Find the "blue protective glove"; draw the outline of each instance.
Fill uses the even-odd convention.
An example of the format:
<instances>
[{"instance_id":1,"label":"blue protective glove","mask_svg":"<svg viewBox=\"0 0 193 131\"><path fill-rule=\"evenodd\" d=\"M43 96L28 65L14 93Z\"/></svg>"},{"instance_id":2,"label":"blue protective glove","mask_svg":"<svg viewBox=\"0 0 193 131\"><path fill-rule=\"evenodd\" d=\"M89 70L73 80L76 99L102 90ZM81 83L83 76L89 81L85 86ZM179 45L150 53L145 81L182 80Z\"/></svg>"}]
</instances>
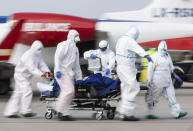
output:
<instances>
[{"instance_id":1,"label":"blue protective glove","mask_svg":"<svg viewBox=\"0 0 193 131\"><path fill-rule=\"evenodd\" d=\"M108 75L110 74L110 69L106 68L108 69L105 69L105 74Z\"/></svg>"},{"instance_id":2,"label":"blue protective glove","mask_svg":"<svg viewBox=\"0 0 193 131\"><path fill-rule=\"evenodd\" d=\"M96 59L96 55L95 54L91 54L90 57L92 59Z\"/></svg>"},{"instance_id":3,"label":"blue protective glove","mask_svg":"<svg viewBox=\"0 0 193 131\"><path fill-rule=\"evenodd\" d=\"M153 64L153 61L149 55L145 55L147 56L143 56L149 61L147 62L152 62Z\"/></svg>"},{"instance_id":4,"label":"blue protective glove","mask_svg":"<svg viewBox=\"0 0 193 131\"><path fill-rule=\"evenodd\" d=\"M174 77L175 79L176 74L177 73L173 72L171 74L173 79Z\"/></svg>"},{"instance_id":5,"label":"blue protective glove","mask_svg":"<svg viewBox=\"0 0 193 131\"><path fill-rule=\"evenodd\" d=\"M61 72L56 72L56 78L59 78L57 79L61 78L61 74L62 76Z\"/></svg>"},{"instance_id":6,"label":"blue protective glove","mask_svg":"<svg viewBox=\"0 0 193 131\"><path fill-rule=\"evenodd\" d=\"M183 80L174 72L171 73L171 74L174 87L175 88L180 88L182 86L183 82Z\"/></svg>"}]
</instances>

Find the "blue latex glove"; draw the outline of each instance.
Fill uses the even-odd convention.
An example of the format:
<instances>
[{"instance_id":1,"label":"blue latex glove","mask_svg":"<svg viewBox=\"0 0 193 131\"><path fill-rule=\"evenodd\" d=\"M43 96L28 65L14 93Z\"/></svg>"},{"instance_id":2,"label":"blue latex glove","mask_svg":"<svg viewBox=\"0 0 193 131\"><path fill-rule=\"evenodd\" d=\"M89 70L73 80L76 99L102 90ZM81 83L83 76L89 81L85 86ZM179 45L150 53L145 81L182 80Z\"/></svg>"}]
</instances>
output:
<instances>
[{"instance_id":1,"label":"blue latex glove","mask_svg":"<svg viewBox=\"0 0 193 131\"><path fill-rule=\"evenodd\" d=\"M110 74L110 69L106 68L108 69L105 69L105 74L108 75Z\"/></svg>"},{"instance_id":2,"label":"blue latex glove","mask_svg":"<svg viewBox=\"0 0 193 131\"><path fill-rule=\"evenodd\" d=\"M174 79L176 75L176 74L177 73L173 72L171 74Z\"/></svg>"},{"instance_id":3,"label":"blue latex glove","mask_svg":"<svg viewBox=\"0 0 193 131\"><path fill-rule=\"evenodd\" d=\"M96 59L96 55L95 54L91 54L90 57L92 59Z\"/></svg>"},{"instance_id":4,"label":"blue latex glove","mask_svg":"<svg viewBox=\"0 0 193 131\"><path fill-rule=\"evenodd\" d=\"M183 80L174 72L171 73L173 82L174 88L180 88L182 86L183 82Z\"/></svg>"},{"instance_id":5,"label":"blue latex glove","mask_svg":"<svg viewBox=\"0 0 193 131\"><path fill-rule=\"evenodd\" d=\"M58 79L61 78L61 74L62 76L61 72L56 72L56 76Z\"/></svg>"},{"instance_id":6,"label":"blue latex glove","mask_svg":"<svg viewBox=\"0 0 193 131\"><path fill-rule=\"evenodd\" d=\"M152 62L153 64L153 61L149 55L145 55L147 56L143 56L149 61L147 62Z\"/></svg>"}]
</instances>

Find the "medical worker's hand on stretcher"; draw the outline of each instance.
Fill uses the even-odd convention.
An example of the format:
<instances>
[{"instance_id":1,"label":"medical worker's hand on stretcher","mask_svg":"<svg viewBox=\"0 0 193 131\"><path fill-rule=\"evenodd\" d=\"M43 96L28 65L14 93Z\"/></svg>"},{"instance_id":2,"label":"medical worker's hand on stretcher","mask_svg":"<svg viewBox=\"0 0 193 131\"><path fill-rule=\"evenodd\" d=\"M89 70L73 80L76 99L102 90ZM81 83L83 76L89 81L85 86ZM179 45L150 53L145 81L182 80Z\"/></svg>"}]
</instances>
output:
<instances>
[{"instance_id":1,"label":"medical worker's hand on stretcher","mask_svg":"<svg viewBox=\"0 0 193 131\"><path fill-rule=\"evenodd\" d=\"M44 73L40 76L43 77L53 77L53 73L51 72L42 72Z\"/></svg>"}]
</instances>

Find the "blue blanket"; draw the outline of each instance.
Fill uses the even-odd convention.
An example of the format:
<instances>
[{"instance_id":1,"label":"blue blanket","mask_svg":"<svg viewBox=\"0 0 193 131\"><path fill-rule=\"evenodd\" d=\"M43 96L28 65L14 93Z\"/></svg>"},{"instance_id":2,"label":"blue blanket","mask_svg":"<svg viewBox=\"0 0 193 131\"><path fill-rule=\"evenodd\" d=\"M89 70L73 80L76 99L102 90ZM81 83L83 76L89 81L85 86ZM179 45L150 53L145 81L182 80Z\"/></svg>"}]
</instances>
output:
<instances>
[{"instance_id":1,"label":"blue blanket","mask_svg":"<svg viewBox=\"0 0 193 131\"><path fill-rule=\"evenodd\" d=\"M91 75L85 80L81 80L75 81L75 84L76 86L81 85L87 85L95 87L95 88L97 91L99 96L100 96L104 95L108 93L112 90L115 90L117 87L119 83L120 85L120 81L119 79L117 80L112 79L101 75L101 73L97 73L92 75Z\"/></svg>"}]
</instances>

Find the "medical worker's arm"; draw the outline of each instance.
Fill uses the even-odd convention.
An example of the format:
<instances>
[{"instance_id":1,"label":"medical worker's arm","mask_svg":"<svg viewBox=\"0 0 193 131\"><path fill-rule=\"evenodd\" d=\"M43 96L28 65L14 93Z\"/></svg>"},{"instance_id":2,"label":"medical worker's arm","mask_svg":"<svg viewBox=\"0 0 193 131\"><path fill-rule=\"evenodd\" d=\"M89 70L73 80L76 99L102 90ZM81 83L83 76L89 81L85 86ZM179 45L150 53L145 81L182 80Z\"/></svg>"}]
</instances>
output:
<instances>
[{"instance_id":1,"label":"medical worker's arm","mask_svg":"<svg viewBox=\"0 0 193 131\"><path fill-rule=\"evenodd\" d=\"M171 72L175 71L174 70L174 68L172 60L169 54L168 53L168 57L170 65Z\"/></svg>"},{"instance_id":2,"label":"medical worker's arm","mask_svg":"<svg viewBox=\"0 0 193 131\"><path fill-rule=\"evenodd\" d=\"M95 54L96 55L97 54L97 50L91 50L84 52L84 59L87 60L90 58L91 54Z\"/></svg>"},{"instance_id":3,"label":"medical worker's arm","mask_svg":"<svg viewBox=\"0 0 193 131\"><path fill-rule=\"evenodd\" d=\"M153 63L149 63L148 65L147 76L147 82L151 82L152 81L153 71L153 66L154 68Z\"/></svg>"},{"instance_id":4,"label":"medical worker's arm","mask_svg":"<svg viewBox=\"0 0 193 131\"><path fill-rule=\"evenodd\" d=\"M74 70L75 74L75 79L78 80L82 80L82 72L80 67L79 58L79 52L77 47L77 54L75 62L75 66Z\"/></svg>"},{"instance_id":5,"label":"medical worker's arm","mask_svg":"<svg viewBox=\"0 0 193 131\"><path fill-rule=\"evenodd\" d=\"M115 56L114 52L111 51L109 57L109 65L106 67L109 68L111 70L113 70L115 66Z\"/></svg>"},{"instance_id":6,"label":"medical worker's arm","mask_svg":"<svg viewBox=\"0 0 193 131\"><path fill-rule=\"evenodd\" d=\"M23 62L26 67L30 73L37 76L40 76L44 73L39 69L38 69L37 65L34 64L34 60L33 59L35 58L29 57L28 56L27 60L26 60Z\"/></svg>"},{"instance_id":7,"label":"medical worker's arm","mask_svg":"<svg viewBox=\"0 0 193 131\"><path fill-rule=\"evenodd\" d=\"M154 60L155 62L152 63L151 61L148 65L147 76L147 82L150 82L151 84L153 76L156 65L156 60L155 61L156 58L155 59L156 55L152 55L153 62Z\"/></svg>"},{"instance_id":8,"label":"medical worker's arm","mask_svg":"<svg viewBox=\"0 0 193 131\"><path fill-rule=\"evenodd\" d=\"M140 56L143 57L147 55L148 55L146 51L134 40L133 39L129 39L128 42L128 49L136 53Z\"/></svg>"},{"instance_id":9,"label":"medical worker's arm","mask_svg":"<svg viewBox=\"0 0 193 131\"><path fill-rule=\"evenodd\" d=\"M61 70L60 66L62 65L62 62L63 58L67 53L68 48L67 43L58 43L61 45L58 45L56 50L55 57L55 72L59 72L61 71L60 68Z\"/></svg>"},{"instance_id":10,"label":"medical worker's arm","mask_svg":"<svg viewBox=\"0 0 193 131\"><path fill-rule=\"evenodd\" d=\"M39 68L42 72L50 72L50 70L44 61L42 57L41 59L40 57Z\"/></svg>"}]
</instances>

